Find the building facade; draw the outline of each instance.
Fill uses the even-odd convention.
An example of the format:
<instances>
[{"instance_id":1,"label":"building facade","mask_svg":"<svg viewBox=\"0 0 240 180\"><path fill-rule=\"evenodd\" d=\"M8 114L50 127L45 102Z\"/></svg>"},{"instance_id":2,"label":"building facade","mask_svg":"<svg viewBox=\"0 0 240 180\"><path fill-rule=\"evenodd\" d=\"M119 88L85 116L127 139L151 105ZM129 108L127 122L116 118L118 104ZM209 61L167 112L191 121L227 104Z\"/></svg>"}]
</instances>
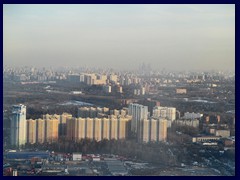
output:
<instances>
[{"instance_id":1,"label":"building facade","mask_svg":"<svg viewBox=\"0 0 240 180\"><path fill-rule=\"evenodd\" d=\"M36 122L37 127L35 128L37 128L36 135L37 143L40 143L41 144L45 142L45 120L41 119L37 119Z\"/></svg>"},{"instance_id":2,"label":"building facade","mask_svg":"<svg viewBox=\"0 0 240 180\"><path fill-rule=\"evenodd\" d=\"M147 143L151 141L152 142L166 141L167 139L167 122L169 122L165 119L161 118L158 119L152 118L150 119L146 119L141 122L141 132L139 141Z\"/></svg>"},{"instance_id":3,"label":"building facade","mask_svg":"<svg viewBox=\"0 0 240 180\"><path fill-rule=\"evenodd\" d=\"M37 129L37 125L36 120L30 119L28 120L27 121L27 143L33 144L36 143L37 139L36 134Z\"/></svg>"},{"instance_id":4,"label":"building facade","mask_svg":"<svg viewBox=\"0 0 240 180\"><path fill-rule=\"evenodd\" d=\"M12 107L11 122L11 145L16 146L24 145L26 143L27 137L26 139L27 132L26 115L26 106L21 104L19 105L15 105Z\"/></svg>"},{"instance_id":5,"label":"building facade","mask_svg":"<svg viewBox=\"0 0 240 180\"><path fill-rule=\"evenodd\" d=\"M72 116L73 115L66 113L62 113L64 114L60 115L59 124L59 136L66 136L66 131L67 131L66 127L67 119L71 118Z\"/></svg>"},{"instance_id":6,"label":"building facade","mask_svg":"<svg viewBox=\"0 0 240 180\"><path fill-rule=\"evenodd\" d=\"M159 106L155 106L153 109L153 117L156 118L164 118L168 120L168 127L171 127L172 122L175 120L176 120L176 108L172 107L165 107Z\"/></svg>"},{"instance_id":7,"label":"building facade","mask_svg":"<svg viewBox=\"0 0 240 180\"><path fill-rule=\"evenodd\" d=\"M131 116L126 116L124 117L111 115L107 118L72 118L67 121L67 139L77 141L86 138L93 139L97 141L100 141L104 139L110 140L111 139L123 139L127 138L130 124Z\"/></svg>"},{"instance_id":8,"label":"building facade","mask_svg":"<svg viewBox=\"0 0 240 180\"><path fill-rule=\"evenodd\" d=\"M49 143L55 142L58 141L58 128L59 120L57 119L46 119L45 122L45 141Z\"/></svg>"},{"instance_id":9,"label":"building facade","mask_svg":"<svg viewBox=\"0 0 240 180\"><path fill-rule=\"evenodd\" d=\"M199 128L199 120L197 119L178 119L180 120L176 120L175 123L179 126L190 126L195 128Z\"/></svg>"},{"instance_id":10,"label":"building facade","mask_svg":"<svg viewBox=\"0 0 240 180\"><path fill-rule=\"evenodd\" d=\"M128 108L128 114L132 116L131 127L131 131L137 133L137 135L140 131L140 121L141 121L148 118L148 108L149 107L138 104L130 104Z\"/></svg>"}]
</instances>

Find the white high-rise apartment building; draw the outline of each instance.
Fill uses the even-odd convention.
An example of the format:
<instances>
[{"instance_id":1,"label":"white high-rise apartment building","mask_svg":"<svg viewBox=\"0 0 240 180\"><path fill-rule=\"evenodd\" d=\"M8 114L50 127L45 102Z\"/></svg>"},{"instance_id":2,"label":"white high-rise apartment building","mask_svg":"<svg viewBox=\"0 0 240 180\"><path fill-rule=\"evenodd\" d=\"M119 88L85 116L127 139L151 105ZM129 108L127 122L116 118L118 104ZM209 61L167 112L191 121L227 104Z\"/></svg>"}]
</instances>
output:
<instances>
[{"instance_id":1,"label":"white high-rise apartment building","mask_svg":"<svg viewBox=\"0 0 240 180\"><path fill-rule=\"evenodd\" d=\"M128 114L132 116L131 127L131 131L136 132L134 133L138 133L140 131L139 127L140 129L140 121L141 121L148 118L148 108L149 107L138 104L130 104L128 108Z\"/></svg>"},{"instance_id":2,"label":"white high-rise apartment building","mask_svg":"<svg viewBox=\"0 0 240 180\"><path fill-rule=\"evenodd\" d=\"M176 108L172 107L168 107L167 110L167 118L172 121L176 120Z\"/></svg>"},{"instance_id":3,"label":"white high-rise apartment building","mask_svg":"<svg viewBox=\"0 0 240 180\"><path fill-rule=\"evenodd\" d=\"M24 145L26 142L26 137L27 131L26 133L27 128L26 119L26 106L21 104L19 105L14 105L12 108L11 125L11 145L17 146Z\"/></svg>"},{"instance_id":4,"label":"white high-rise apartment building","mask_svg":"<svg viewBox=\"0 0 240 180\"><path fill-rule=\"evenodd\" d=\"M166 118L168 121L168 127L172 127L171 126L172 121L176 120L176 108L172 107L165 107L159 106L155 106L153 109L153 117L156 118Z\"/></svg>"},{"instance_id":5,"label":"white high-rise apartment building","mask_svg":"<svg viewBox=\"0 0 240 180\"><path fill-rule=\"evenodd\" d=\"M176 108L172 107L165 107L159 106L155 106L153 109L153 117L156 118L162 117L163 118L167 118L167 119L172 121L176 120Z\"/></svg>"}]
</instances>

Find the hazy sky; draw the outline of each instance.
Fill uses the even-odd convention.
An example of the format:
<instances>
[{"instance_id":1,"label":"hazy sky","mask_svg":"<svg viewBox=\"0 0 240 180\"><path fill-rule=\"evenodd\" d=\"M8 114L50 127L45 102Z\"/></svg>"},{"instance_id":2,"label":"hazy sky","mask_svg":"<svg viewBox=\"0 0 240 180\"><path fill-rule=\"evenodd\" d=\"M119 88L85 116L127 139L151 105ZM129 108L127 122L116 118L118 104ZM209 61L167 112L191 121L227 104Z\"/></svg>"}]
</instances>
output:
<instances>
[{"instance_id":1,"label":"hazy sky","mask_svg":"<svg viewBox=\"0 0 240 180\"><path fill-rule=\"evenodd\" d=\"M83 5L11 5L3 5L3 39L4 65L22 65L46 67L53 66L70 66L111 67L117 69L133 69L138 68L140 63L150 63L153 69L182 70L209 70L213 69L230 70L235 69L235 5L225 4L227 5L165 5L163 4L151 5Z\"/></svg>"}]
</instances>

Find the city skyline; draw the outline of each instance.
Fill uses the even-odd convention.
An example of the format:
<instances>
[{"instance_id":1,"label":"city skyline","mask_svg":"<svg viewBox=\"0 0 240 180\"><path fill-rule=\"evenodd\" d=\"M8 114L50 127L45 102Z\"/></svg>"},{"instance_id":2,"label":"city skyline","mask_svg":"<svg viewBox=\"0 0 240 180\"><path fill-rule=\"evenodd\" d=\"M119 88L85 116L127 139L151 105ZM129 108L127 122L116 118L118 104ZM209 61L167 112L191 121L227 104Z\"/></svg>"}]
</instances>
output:
<instances>
[{"instance_id":1,"label":"city skyline","mask_svg":"<svg viewBox=\"0 0 240 180\"><path fill-rule=\"evenodd\" d=\"M145 5L141 4L135 5L128 5L122 4L120 5L3 5L3 18L4 22L3 33L4 54L3 65L15 66L28 65L37 67L48 66L85 66L105 68L126 69L138 68L141 63L151 64L153 69L186 70L211 70L215 69L224 70L235 70L235 5L227 4L229 5L193 5L189 4L179 5Z\"/></svg>"}]
</instances>

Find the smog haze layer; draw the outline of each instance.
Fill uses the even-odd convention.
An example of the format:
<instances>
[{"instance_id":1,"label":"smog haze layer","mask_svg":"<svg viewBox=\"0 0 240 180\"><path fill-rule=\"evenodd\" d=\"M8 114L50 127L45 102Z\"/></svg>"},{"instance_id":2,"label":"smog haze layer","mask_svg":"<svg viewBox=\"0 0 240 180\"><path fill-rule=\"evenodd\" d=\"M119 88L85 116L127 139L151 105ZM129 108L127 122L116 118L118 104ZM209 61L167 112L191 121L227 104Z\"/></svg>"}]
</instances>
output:
<instances>
[{"instance_id":1,"label":"smog haze layer","mask_svg":"<svg viewBox=\"0 0 240 180\"><path fill-rule=\"evenodd\" d=\"M235 5L215 5L193 5L189 4L179 5L168 5L162 4L146 5L142 4L136 5L68 5L12 5L8 4L3 6L3 21L4 55L3 64L9 66L34 66L38 67L57 66L84 66L105 68L126 69L126 70L138 68L139 64L144 62L150 64L155 69L182 70L235 70Z\"/></svg>"}]
</instances>

